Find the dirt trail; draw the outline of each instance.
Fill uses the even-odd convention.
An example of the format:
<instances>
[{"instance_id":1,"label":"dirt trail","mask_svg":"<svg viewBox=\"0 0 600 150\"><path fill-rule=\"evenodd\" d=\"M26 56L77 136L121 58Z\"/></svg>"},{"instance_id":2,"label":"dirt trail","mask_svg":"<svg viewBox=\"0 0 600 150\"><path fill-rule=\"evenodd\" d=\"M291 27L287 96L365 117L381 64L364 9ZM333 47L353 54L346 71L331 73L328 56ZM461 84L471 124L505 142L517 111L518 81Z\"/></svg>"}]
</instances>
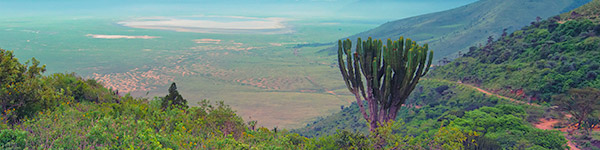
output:
<instances>
[{"instance_id":1,"label":"dirt trail","mask_svg":"<svg viewBox=\"0 0 600 150\"><path fill-rule=\"evenodd\" d=\"M569 137L568 136L566 132L567 128L563 128L557 129L554 128L554 124L558 123L559 121L560 120L552 119L540 119L540 121L534 125L536 128L546 130L558 130L563 132L565 137ZM505 99L507 99L513 102L530 105L533 106L540 106L540 105L517 100L512 98L507 97L493 93L487 91L469 84L459 83L460 84L473 88L479 91L480 92L494 96ZM571 140L567 138L568 146L572 150L580 150Z\"/></svg>"},{"instance_id":2,"label":"dirt trail","mask_svg":"<svg viewBox=\"0 0 600 150\"><path fill-rule=\"evenodd\" d=\"M568 137L567 139L568 136L566 132L567 128L555 129L553 125L559 122L559 120L553 119L540 119L539 123L534 124L534 127L545 130L558 130L564 133L563 135L566 137L568 146L572 150L580 150ZM501 98L509 100L513 102L530 105L533 106L540 106L540 105L517 100L512 98L507 97L493 93L490 92L475 86L458 82L456 83L458 83L475 89L483 93Z\"/></svg>"},{"instance_id":3,"label":"dirt trail","mask_svg":"<svg viewBox=\"0 0 600 150\"><path fill-rule=\"evenodd\" d=\"M563 128L557 128L559 129L554 128L555 123L559 123L559 120L555 119L543 119L542 117L538 123L534 124L535 127L539 129L550 130L558 130L563 132L565 137L568 137L567 133L566 133L568 128L567 127ZM567 138L568 143L567 143L571 150L580 150L580 149L576 147L576 146L571 140Z\"/></svg>"},{"instance_id":4,"label":"dirt trail","mask_svg":"<svg viewBox=\"0 0 600 150\"><path fill-rule=\"evenodd\" d=\"M541 106L539 105L534 103L530 103L523 101L517 100L513 98L507 97L493 93L490 92L482 89L478 87L473 86L473 85L457 82L458 83L466 86L469 87L473 88L479 91L480 92L497 97L499 98L506 99L513 102L517 103L530 105L533 106Z\"/></svg>"},{"instance_id":5,"label":"dirt trail","mask_svg":"<svg viewBox=\"0 0 600 150\"><path fill-rule=\"evenodd\" d=\"M541 120L533 126L539 129L550 130L558 130L562 132L563 132L565 137L568 137L567 133L566 134L567 128L563 128L557 129L554 128L554 124L558 123L559 121L560 120L552 119L539 119ZM480 92L488 95L493 96L504 99L506 99L512 102L534 106L539 106L541 105L526 102L507 97L487 91L478 87L468 84L460 82L454 82L455 83L469 87L475 89ZM571 150L581 150L568 138L567 139L568 143L567 143ZM451 83L454 81L435 79L424 79L427 80L436 80L438 81L451 82ZM566 116L569 117L571 116Z\"/></svg>"},{"instance_id":6,"label":"dirt trail","mask_svg":"<svg viewBox=\"0 0 600 150\"><path fill-rule=\"evenodd\" d=\"M470 88L476 89L478 91L487 95L494 96L499 98L508 100L516 103L525 104L533 106L541 106L539 105L534 103L530 103L523 101L517 100L513 98L508 97L493 93L480 88L473 85L460 82L445 80L441 79L437 79L423 78L425 80L432 80L446 82L450 83L454 83L466 86Z\"/></svg>"}]
</instances>

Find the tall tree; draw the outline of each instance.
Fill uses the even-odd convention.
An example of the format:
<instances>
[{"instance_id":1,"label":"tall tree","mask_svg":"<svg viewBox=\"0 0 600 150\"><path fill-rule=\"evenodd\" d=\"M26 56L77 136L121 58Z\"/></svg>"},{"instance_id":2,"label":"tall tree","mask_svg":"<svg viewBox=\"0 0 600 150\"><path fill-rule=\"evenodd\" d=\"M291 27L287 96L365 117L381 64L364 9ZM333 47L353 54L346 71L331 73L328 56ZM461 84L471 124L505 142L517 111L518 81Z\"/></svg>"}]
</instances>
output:
<instances>
[{"instance_id":1,"label":"tall tree","mask_svg":"<svg viewBox=\"0 0 600 150\"><path fill-rule=\"evenodd\" d=\"M169 94L164 97L163 100L162 105L163 109L165 109L172 106L177 106L181 107L186 108L188 107L187 102L187 100L182 98L182 97L177 90L177 88L176 83L173 82L169 88L168 90Z\"/></svg>"},{"instance_id":2,"label":"tall tree","mask_svg":"<svg viewBox=\"0 0 600 150\"><path fill-rule=\"evenodd\" d=\"M398 41L387 40L387 45L383 46L381 40L374 40L370 37L366 42L358 38L355 52L352 52L352 44L349 39L338 42L338 62L341 73L349 91L354 94L363 117L369 122L371 133L380 125L396 118L397 113L401 106L418 83L419 79L427 73L432 62L433 52L429 50L427 44L421 46L411 40L400 37ZM363 98L367 103L369 113L367 113L364 107ZM366 86L362 81L366 82Z\"/></svg>"},{"instance_id":3,"label":"tall tree","mask_svg":"<svg viewBox=\"0 0 600 150\"><path fill-rule=\"evenodd\" d=\"M1 115L6 115L10 118L7 118L12 124L26 115L34 114L36 110L41 107L38 102L43 99L42 93L47 92L47 87L41 82L40 77L45 70L45 65L40 67L40 62L33 58L24 64L19 63L18 59L14 57L13 52L8 50L0 49L0 109L3 111Z\"/></svg>"},{"instance_id":4,"label":"tall tree","mask_svg":"<svg viewBox=\"0 0 600 150\"><path fill-rule=\"evenodd\" d=\"M573 89L569 90L568 94L562 94L554 96L555 102L560 110L566 111L574 117L577 121L578 130L580 128L583 122L595 111L600 109L600 90L592 88L586 88L582 89Z\"/></svg>"}]
</instances>

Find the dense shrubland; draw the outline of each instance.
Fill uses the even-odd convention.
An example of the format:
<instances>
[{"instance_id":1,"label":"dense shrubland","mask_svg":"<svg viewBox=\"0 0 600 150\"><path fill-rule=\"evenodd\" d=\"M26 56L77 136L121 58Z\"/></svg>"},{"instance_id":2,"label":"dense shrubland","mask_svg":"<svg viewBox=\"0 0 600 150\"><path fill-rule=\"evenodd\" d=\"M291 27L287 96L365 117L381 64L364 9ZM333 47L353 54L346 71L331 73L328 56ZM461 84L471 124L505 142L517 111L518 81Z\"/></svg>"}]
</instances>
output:
<instances>
[{"instance_id":1,"label":"dense shrubland","mask_svg":"<svg viewBox=\"0 0 600 150\"><path fill-rule=\"evenodd\" d=\"M597 11L600 1L595 0L590 3L574 11L542 21L540 20L511 34L506 33L497 39L490 37L487 44L479 47L473 47L464 56L446 64L435 68L411 95L406 105L398 114L398 120L404 120L405 134L415 137L434 138L440 127L457 127L464 133L475 132L480 136L473 137L478 146L487 147L525 149L563 149L566 141L560 132L535 129L530 123L535 123L541 118L562 118L560 111L568 111L572 114L585 113L591 115L584 118L576 116L558 127L579 122L585 128L590 128L598 124L597 99L579 103L570 98L566 92L575 88L580 88L590 91L600 87L600 62L598 58L600 50L600 28ZM292 131L306 136L317 137L329 135L336 129L368 133L360 119L357 105L352 105L333 115L310 123L306 127ZM483 87L493 92L543 105L517 105L518 103L487 96L472 89L466 89L455 82L461 82ZM574 135L587 141L587 148L594 141L592 137ZM593 109L585 110L573 105L588 106ZM465 142L464 147L474 146Z\"/></svg>"},{"instance_id":2,"label":"dense shrubland","mask_svg":"<svg viewBox=\"0 0 600 150\"><path fill-rule=\"evenodd\" d=\"M0 148L5 149L170 149L371 149L375 146L390 149L460 148L467 137L476 135L476 132L465 132L455 127L443 127L431 138L408 136L401 122L386 124L376 130L373 135L344 131L319 138L309 138L283 130L255 127L256 121L245 122L228 106L221 102L214 103L204 100L195 107L189 107L183 96L178 93L176 85L172 83L167 96L152 99L134 98L128 95L119 96L117 91L105 88L94 80L84 79L74 74L54 74L43 77L44 66L38 68L39 62L32 59L33 65L23 65L12 55L12 51L1 50L0 55L2 59L0 63L2 87L0 95L4 110L0 116Z\"/></svg>"},{"instance_id":3,"label":"dense shrubland","mask_svg":"<svg viewBox=\"0 0 600 150\"><path fill-rule=\"evenodd\" d=\"M478 108L484 106L495 106L499 100L476 94L456 96L456 92L466 90L460 86L445 87L447 83L427 81L416 90L422 93L413 94L411 101L413 108L404 111L406 118L383 125L370 134L340 130L328 129L330 134L313 138L309 138L283 130L255 127L256 121L245 122L229 107L222 102L212 103L206 100L201 102L195 107L189 107L173 83L169 89L167 96L152 99L134 98L128 95L119 96L116 91L105 88L94 80L84 79L74 74L52 74L48 76L40 75L44 70L34 58L32 65L22 65L14 57L11 51L2 50L2 69L11 71L2 72L3 85L1 94L4 110L1 116L0 131L0 147L4 149L21 149L25 148L46 149L54 148L59 149L124 149L128 148L139 149L370 149L377 147L388 149L442 149L473 148L477 142L487 142L494 146L505 144L512 146L523 146L511 141L502 143L492 142L486 139L501 136L511 136L520 137L535 133L556 139L565 139L560 136L544 131L536 131L527 127L509 128L482 126L469 124L474 119L485 119L491 124L503 121L505 113L489 115L479 118L468 115L460 116L455 114L471 114L467 108ZM518 117L508 117L517 125L523 125L523 120L526 116L522 108L516 107L519 113ZM519 135L500 134L509 129L519 131ZM460 99L486 99L486 102L460 101ZM548 149L563 142L559 140L549 145L540 145ZM363 122L356 129L366 129L368 125ZM354 106L346 109L358 109ZM532 143L525 140L520 143ZM440 118L447 118L439 123ZM487 130L493 127L493 132Z\"/></svg>"},{"instance_id":4,"label":"dense shrubland","mask_svg":"<svg viewBox=\"0 0 600 150\"><path fill-rule=\"evenodd\" d=\"M442 128L449 128L461 133L470 140L475 140L476 145L464 141L461 145L468 149L487 148L513 148L518 149L533 148L560 149L566 142L565 138L557 131L547 131L535 128L527 122L542 117L545 110L541 107L526 105L516 105L512 102L492 96L485 95L463 85L442 80L428 79L422 81L407 101L407 105L400 110L397 120L403 125L396 126L396 134L405 135L419 139L437 139ZM303 128L291 131L309 137L323 137L343 131L352 131L367 135L368 130L358 111L358 107L354 104L333 115L317 120ZM425 147L429 147L425 144L421 143Z\"/></svg>"},{"instance_id":5,"label":"dense shrubland","mask_svg":"<svg viewBox=\"0 0 600 150\"><path fill-rule=\"evenodd\" d=\"M506 94L529 99L535 102L550 102L553 95L562 94L573 88L582 88L587 87L600 88L600 62L598 58L600 51L600 23L591 21L577 12L573 12L566 15L553 17L547 20L533 23L529 26L508 35L500 37L496 41L491 40L486 45L479 47L474 47L462 57L445 66L439 68L431 74L437 78L442 78L476 84L490 89L502 91ZM523 90L523 94L509 93L512 91ZM591 5L586 5L582 8L591 7ZM588 12L577 8L583 13ZM591 3L598 3L597 0Z\"/></svg>"},{"instance_id":6,"label":"dense shrubland","mask_svg":"<svg viewBox=\"0 0 600 150\"><path fill-rule=\"evenodd\" d=\"M131 97L106 88L94 80L82 78L73 73L69 74L60 73L44 76L45 66L41 66L39 61L32 59L22 65L13 55L12 51L0 50L0 106L2 110L0 117L0 149L371 149L375 147L389 149L565 149L567 141L559 131L535 129L530 123L542 117L555 118L547 114L549 103L540 106L522 105L478 92L454 81L459 81L482 86L500 93L518 98L527 98L534 102L554 102L559 110L574 111L575 120L584 128L591 128L599 123L596 106L581 117L575 116L581 109L569 109L566 104L583 105L587 103L574 103L568 99L577 93L565 93L573 88L600 88L600 62L598 58L600 50L600 27L597 12L598 0L567 14L540 21L511 34L504 34L496 40L490 39L487 45L472 48L465 56L436 69L415 88L394 121L383 124L368 134L369 125L362 117L356 104L343 108L341 112L309 124L304 128L291 131L256 127L256 121L245 122L228 106L222 102L212 103L205 99L191 108L173 83L168 90L168 95L151 99ZM587 140L596 135L589 133L581 138Z\"/></svg>"},{"instance_id":7,"label":"dense shrubland","mask_svg":"<svg viewBox=\"0 0 600 150\"><path fill-rule=\"evenodd\" d=\"M505 33L496 40L491 36L487 44L471 48L469 52L444 66L439 67L430 74L430 78L444 79L463 82L480 86L496 93L547 106L553 105L556 110L569 116L560 113L546 117L550 119L561 119L565 120L554 127L564 128L572 136L571 140L584 148L593 148L600 147L600 139L590 130L600 124L598 108L600 108L600 103L598 99L600 84L600 29L599 13L600 1L594 0L589 3L570 12L541 21L532 22L530 26L525 27L511 34ZM528 122L537 122L537 117L529 117Z\"/></svg>"}]
</instances>

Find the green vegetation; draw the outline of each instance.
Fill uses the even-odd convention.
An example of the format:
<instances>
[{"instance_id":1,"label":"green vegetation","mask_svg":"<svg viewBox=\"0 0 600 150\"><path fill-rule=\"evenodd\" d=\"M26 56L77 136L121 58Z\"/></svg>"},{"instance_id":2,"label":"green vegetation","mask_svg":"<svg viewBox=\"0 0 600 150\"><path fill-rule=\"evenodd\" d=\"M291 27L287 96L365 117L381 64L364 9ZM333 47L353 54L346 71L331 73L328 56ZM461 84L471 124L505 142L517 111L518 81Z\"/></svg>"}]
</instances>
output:
<instances>
[{"instance_id":1,"label":"green vegetation","mask_svg":"<svg viewBox=\"0 0 600 150\"><path fill-rule=\"evenodd\" d=\"M543 1L535 0L531 1L513 0L504 0L500 1L492 0L481 0L471 4L444 11L388 22L376 28L348 37L350 39L355 39L359 37L372 37L378 39L382 39L395 38L401 36L412 37L414 41L429 43L430 49L435 50L437 54L433 55L436 60L443 60L443 58L455 58L459 51L467 51L469 47L481 43L485 43L487 36L499 36L503 33L503 29L507 29L507 32L512 32L536 20L537 17L544 18L550 17L560 13L569 11L591 1L592 0L563 0ZM332 48L329 53L334 54L334 50Z\"/></svg>"},{"instance_id":2,"label":"green vegetation","mask_svg":"<svg viewBox=\"0 0 600 150\"><path fill-rule=\"evenodd\" d=\"M214 105L206 100L200 102L198 107L181 107L184 103L167 107L162 106L165 101L172 104L173 100L183 100L182 96L178 94L174 83L169 90L170 94L165 97L157 97L152 100L141 98L134 98L129 95L119 96L114 92L101 86L93 80L84 81L73 74L54 74L50 76L31 76L22 82L45 81L30 91L21 91L20 95L29 95L38 94L44 98L60 94L60 98L51 97L47 99L20 102L18 106L24 106L5 110L1 115L0 130L0 148L5 149L147 149L372 149L375 144L387 149L422 149L428 147L434 147L450 149L462 147L461 143L466 141L468 136L477 136L476 132L463 132L454 127L441 128L435 135L436 139L418 138L403 135L406 131L397 133L397 129L404 125L400 122L390 122L373 132L378 136L367 136L360 133L341 132L322 138L308 138L282 130L262 128L255 129L256 122L252 121L247 124L228 106L221 102ZM18 68L24 66L12 58L12 51L1 50L0 53L3 57L0 69ZM22 69L14 74L2 77L0 80L5 81L22 74L26 69ZM26 112L19 110L41 105L45 107ZM39 87L46 87L53 92L43 93L37 93ZM40 71L44 69L29 66L27 70ZM12 93L0 93L2 97L12 96ZM106 93L111 95L104 97L98 96ZM13 87L7 86L3 91ZM380 146L382 140L387 142ZM15 97L18 101L21 97Z\"/></svg>"},{"instance_id":3,"label":"green vegetation","mask_svg":"<svg viewBox=\"0 0 600 150\"><path fill-rule=\"evenodd\" d=\"M137 97L165 96L170 83L174 82L178 84L180 94L184 95L190 106L194 106L203 99L223 100L239 113L244 119L259 120L258 126L292 128L299 127L317 117L334 113L343 105L348 106L353 97L345 88L336 68L335 57L323 55L317 51L333 46L338 39L373 28L378 25L369 21L372 17L360 19L353 18L349 21L339 17L322 17L285 21L288 25L293 26L294 33L290 34L259 35L255 34L207 34L133 28L118 25L119 22L154 16L175 17L183 17L191 14L165 14L161 11L131 16L123 16L123 13L109 13L102 8L102 15L91 17L78 13L67 13L59 16L50 14L38 15L20 14L5 10L13 15L1 15L0 26L7 27L0 30L0 46L13 50L19 60L25 60L33 57L47 64L45 75L56 73L74 72L86 79L94 79L108 88ZM430 34L418 31L418 35L410 33L403 34L419 41L430 43L430 48L436 51L436 58L441 58L442 52L447 48L437 48L429 41L422 41L420 37L438 36L437 31ZM89 35L151 36L160 38L148 39L109 39L95 38ZM561 1L551 6L537 1L518 4L538 9L529 4L537 3L545 10L535 10L535 12L545 12L551 8L566 6L570 3ZM485 24L489 27L474 35L481 35L486 31L499 33L504 25L493 26ZM489 13L488 22L501 10L488 7L469 7L465 9L498 10ZM462 22L441 24L447 28L461 29ZM532 14L532 9L522 9L528 11L509 16L524 16ZM221 40L217 43L197 43L201 39ZM511 9L513 5L493 5L509 9L507 12L518 12ZM269 15L261 15L255 16L247 14L242 16L259 18L274 17ZM454 17L431 19L432 20L446 20ZM525 24L536 17L522 17L529 19ZM327 46L314 43L332 43ZM430 33L436 30L423 28ZM475 15L466 18L481 18ZM394 17L399 14L385 14ZM305 44L309 46L293 48ZM400 34L389 37L397 38ZM415 22L425 22L423 19ZM468 39L471 34L465 34ZM397 28L392 31L401 31ZM40 8L46 8L43 4Z\"/></svg>"},{"instance_id":4,"label":"green vegetation","mask_svg":"<svg viewBox=\"0 0 600 150\"><path fill-rule=\"evenodd\" d=\"M442 123L437 121L441 119L448 113L455 113L459 114L485 106L494 106L499 103L508 103L504 101L501 101L495 97L489 97L463 85L451 82L438 80L425 79L420 81L415 90L411 93L404 106L398 113L398 118L406 122L407 127L412 126L411 130L411 134L420 134L424 131L437 129ZM363 120L357 104L355 102L350 106L345 108L341 111L330 116L315 121L303 128L297 129L292 131L308 137L318 137L333 134L337 129L357 132L368 133L367 122ZM429 126L427 128L421 125Z\"/></svg>"},{"instance_id":5,"label":"green vegetation","mask_svg":"<svg viewBox=\"0 0 600 150\"><path fill-rule=\"evenodd\" d=\"M487 147L497 147L497 146L509 149L523 149L532 148L555 149L566 149L566 140L559 131L537 129L526 125L524 119L527 115L522 107L511 105L497 105L494 107L482 107L476 110L465 112L463 116L448 116L449 120L453 120L449 125L465 130L471 130L486 134L480 138L476 138L476 143L481 143L481 145L475 146L480 148Z\"/></svg>"},{"instance_id":6,"label":"green vegetation","mask_svg":"<svg viewBox=\"0 0 600 150\"><path fill-rule=\"evenodd\" d=\"M598 77L600 65L599 59L600 41L600 24L591 21L582 16L576 15L569 18L553 17L548 20L539 22L508 35L499 37L497 41L491 41L483 47L473 47L469 53L449 64L438 68L431 75L436 78L442 78L476 84L491 90L497 90L505 95L509 95L516 98L525 99L541 103L551 101L551 96L564 93L572 88L582 88L587 87L600 88L600 78ZM581 8L595 4L596 1Z\"/></svg>"},{"instance_id":7,"label":"green vegetation","mask_svg":"<svg viewBox=\"0 0 600 150\"><path fill-rule=\"evenodd\" d=\"M500 100L479 94L455 95L453 91L469 90L460 85L448 88L449 81L424 80L423 84L435 88L419 87L418 93L412 97L420 100L408 101L415 107L407 111L401 111L410 123L406 124L402 121L391 121L383 124L369 135L358 132L338 131L333 134L316 138L308 138L283 130L261 128L255 129L256 122L252 121L247 124L228 106L221 102L214 105L207 101L200 102L198 107L163 107L164 101L183 100L182 96L178 94L175 83L169 88L170 94L163 98L157 97L152 100L132 97L128 94L122 97L92 80L84 80L73 74L54 74L50 76L37 75L26 79L22 82L42 81L40 86L30 88L46 87L53 92L39 93L40 97L62 96L58 98L22 102L22 106L47 106L29 112L9 110L2 113L0 127L0 146L10 149L33 148L47 149L51 148L64 149L74 148L145 149L309 149L371 149L376 146L385 149L468 149L493 146L561 148L564 144L564 138L555 132L537 130L525 125L524 120L528 115L521 106L497 105ZM25 67L14 59L3 59L2 69ZM28 70L44 70L37 67L30 67L10 76L2 76L1 80L5 81ZM12 58L12 52L3 50L1 54L7 58ZM495 140L507 137L512 140L494 142ZM22 95L31 95L39 90L35 89ZM4 97L12 95L5 92L0 95ZM511 121L510 125L498 123ZM477 99L483 99L483 102L473 102ZM485 145L478 145L474 143L488 143Z\"/></svg>"},{"instance_id":8,"label":"green vegetation","mask_svg":"<svg viewBox=\"0 0 600 150\"><path fill-rule=\"evenodd\" d=\"M600 110L600 90L591 88L584 89L573 89L569 90L568 94L562 94L553 96L555 103L560 110L568 112L571 115L577 120L577 127L579 130L583 126L588 130L594 126L598 124L598 118L597 111Z\"/></svg>"},{"instance_id":9,"label":"green vegetation","mask_svg":"<svg viewBox=\"0 0 600 150\"><path fill-rule=\"evenodd\" d=\"M584 128L591 129L599 124L597 105L597 89L600 85L599 73L600 25L595 18L598 0L592 2L565 15L554 17L546 21L538 21L511 34L503 34L495 41L491 36L485 46L471 48L469 53L453 62L437 67L417 85L416 81L426 73L431 63L431 54L427 65L427 46L415 53L403 52L418 58L408 62L408 68L387 61L400 59L396 54L408 48L390 40L381 52L382 41L360 43L356 54L352 55L350 41L341 44L339 64L348 87L359 101L327 118L313 122L304 128L291 131L275 127L270 129L262 127L258 121L245 120L234 111L235 107L244 108L239 112L266 118L279 115L278 109L305 109L287 115L308 118L333 111L324 109L345 104L350 95L344 92L339 77L333 77L335 66L331 57L317 56L313 53L325 47L321 44L283 43L288 36L266 35L245 35L246 41L226 41L228 35L212 35L211 39L193 40L195 35L157 31L163 38L187 39L187 49L176 51L166 46L143 50L145 55L157 55L156 60L133 61L140 64L159 64L155 66L113 68L127 73L110 75L129 78L123 84L143 82L144 86L123 89L114 85L120 81L105 82L120 89L111 89L93 79L85 79L73 73L42 75L47 68L34 58L22 65L10 51L0 50L0 106L2 110L0 117L0 149L269 149L567 149L567 140L560 131L536 129L529 123L545 118L557 118L547 101L558 105L559 110L571 111L575 121ZM139 87L154 87L150 91L163 91L172 82L165 97L135 98L129 94L121 96L117 90L135 90ZM599 133L587 129L587 134L570 134L567 139L587 148L597 143ZM472 84L484 87L495 93L543 103L539 105L520 102L473 88ZM235 100L231 107L222 102L212 103L202 98L218 95ZM462 28L469 22L441 24L442 29ZM361 94L374 107L361 110ZM511 4L515 1L498 2L482 1L475 4ZM359 118L380 118L384 119L373 127L371 120L366 121ZM410 75L405 77L417 80L396 80L394 75ZM307 103L306 99L319 108L309 108L298 104ZM361 73L366 76L367 87L362 86ZM93 77L102 80L112 77L106 74ZM123 57L140 52L124 51ZM172 80L176 77L181 86L180 90ZM151 43L168 42L150 38ZM186 95L190 90L203 93ZM277 64L269 64L264 60L281 62ZM427 37L428 33L419 33L419 37ZM260 40L280 42L267 44ZM161 68L166 72L152 74ZM284 51L296 45L298 49ZM389 89L404 89L401 93ZM284 69L289 67L304 68L300 69ZM337 101L324 100L323 96ZM118 30L123 33L138 32ZM130 67L136 64L125 64Z\"/></svg>"},{"instance_id":10,"label":"green vegetation","mask_svg":"<svg viewBox=\"0 0 600 150\"><path fill-rule=\"evenodd\" d=\"M38 110L49 107L49 106L36 102L43 101L42 92L39 91L45 88L37 88L41 85L41 81L38 79L41 73L45 70L45 66L38 67L39 63L36 59L31 59L32 63L32 66L20 64L14 56L13 52L0 49L0 65L1 69L0 80L0 104L4 114L10 114L3 118L11 122L15 122L19 119L28 116L30 116ZM54 95L48 98L54 98ZM28 62L25 64L29 64L29 60Z\"/></svg>"},{"instance_id":11,"label":"green vegetation","mask_svg":"<svg viewBox=\"0 0 600 150\"><path fill-rule=\"evenodd\" d=\"M168 90L169 94L165 96L162 100L161 107L164 109L171 107L177 107L188 108L187 101L188 100L183 99L182 94L181 96L177 90L177 88L176 83L172 83Z\"/></svg>"},{"instance_id":12,"label":"green vegetation","mask_svg":"<svg viewBox=\"0 0 600 150\"><path fill-rule=\"evenodd\" d=\"M594 0L593 0L587 4L577 8L573 10L568 13L561 14L560 17L564 19L585 19L590 20L596 23L600 22L600 12L596 11L600 9L600 1Z\"/></svg>"},{"instance_id":13,"label":"green vegetation","mask_svg":"<svg viewBox=\"0 0 600 150\"><path fill-rule=\"evenodd\" d=\"M355 53L352 53L352 44L350 40L338 41L338 62L341 73L348 89L356 97L356 101L365 120L369 122L371 131L374 131L380 125L395 119L398 111L417 84L420 78L428 72L432 61L433 51L429 51L427 44L421 47L409 39L405 42L403 36L400 39L395 41L388 39L386 46L383 46L381 40L374 40L370 38L364 42L358 37ZM362 100L364 98L368 106L369 114L366 113ZM364 77L367 87L363 82ZM344 55L348 61L344 61Z\"/></svg>"},{"instance_id":14,"label":"green vegetation","mask_svg":"<svg viewBox=\"0 0 600 150\"><path fill-rule=\"evenodd\" d=\"M572 123L579 124L589 129L598 125L597 99L594 90L589 88L598 88L600 80L597 76L598 72L599 43L598 38L600 26L595 20L599 1L596 0L588 4L563 15L537 22L511 34L506 33L496 40L491 36L488 40L488 44L480 47L471 47L469 53L443 66L436 67L417 87L399 113L397 118L407 122L403 127L408 129L406 134L416 137L423 136L430 138L442 127L455 127L465 133L474 132L482 135L475 138L468 138L476 141L477 145L462 144L467 150L478 146L511 149L566 149L566 140L559 131L535 129L531 124L546 118L550 120L564 117L553 109L570 111L574 118ZM333 130L347 130L365 133L368 129L355 119L360 117L357 104L354 104L327 118L318 120L303 128L292 131L302 135L316 137L328 135ZM589 133L580 134L573 131L582 131L562 127L563 123L554 124L555 128L567 129L571 141L578 144L580 148L594 148L598 142L597 133L591 130L584 130ZM527 100L541 103L542 105L522 103L508 98L501 98L481 93L466 85L474 85L483 87L489 91L512 97L518 100ZM550 108L548 101L559 106ZM574 91L568 95L564 93L569 90ZM572 90L575 88L585 88L582 90ZM582 114L590 115L582 118ZM555 100L549 99L554 96Z\"/></svg>"},{"instance_id":15,"label":"green vegetation","mask_svg":"<svg viewBox=\"0 0 600 150\"><path fill-rule=\"evenodd\" d=\"M476 145L466 142L459 144L467 149L483 149L490 148L497 149L501 148L514 149L538 148L551 149L563 149L567 140L557 131L536 129L527 122L542 117L544 108L527 105L516 105L512 102L492 96L483 94L471 88L457 83L434 79L424 79L408 99L406 105L399 111L397 120L406 122L396 128L396 133L400 133L421 139L433 139L438 138L438 133L442 132L440 127L454 128L464 134L472 133L471 137L467 135L468 140L475 140ZM356 132L367 135L369 130L365 122L361 117L358 106L354 103L340 112L314 122L302 128L291 131L307 137L323 137L343 131ZM452 136L456 139L461 136Z\"/></svg>"},{"instance_id":16,"label":"green vegetation","mask_svg":"<svg viewBox=\"0 0 600 150\"><path fill-rule=\"evenodd\" d=\"M105 102L112 102L116 96L108 90L104 88L93 80L84 80L72 74L53 74L49 76L44 76L40 75L45 71L45 65L39 66L40 62L34 58L24 64L19 63L11 51L0 49L0 70L2 70L0 77L0 99L4 117L0 120L4 120L10 123L18 123L20 119L34 116L39 111L52 108L63 102L80 102L84 101Z\"/></svg>"},{"instance_id":17,"label":"green vegetation","mask_svg":"<svg viewBox=\"0 0 600 150\"><path fill-rule=\"evenodd\" d=\"M15 17L4 15L0 25L8 28L0 29L0 47L14 50L15 57L24 62L33 57L47 65L45 75L56 73L75 72L83 78L96 80L104 86L122 94L130 92L132 96L151 98L155 96L163 97L168 94L167 90L172 82L177 83L178 91L188 102L188 106L196 106L202 99L223 100L239 113L246 120L260 120L257 126L288 128L296 128L317 117L334 113L342 105L349 105L349 100L353 98L345 89L335 63L335 57L317 54L319 50L328 47L317 45L295 48L299 44L306 44L335 41L339 38L372 28L377 25L354 21L335 24L338 20L327 20L328 24L313 20L297 20L285 22L293 26L296 33L267 35L255 34L207 34L131 28L114 23L135 18L127 17L102 16L96 17L63 16L43 17ZM161 37L153 39L109 39L95 38L87 34L140 36L144 35ZM220 43L197 43L199 39L209 39L220 40Z\"/></svg>"}]
</instances>

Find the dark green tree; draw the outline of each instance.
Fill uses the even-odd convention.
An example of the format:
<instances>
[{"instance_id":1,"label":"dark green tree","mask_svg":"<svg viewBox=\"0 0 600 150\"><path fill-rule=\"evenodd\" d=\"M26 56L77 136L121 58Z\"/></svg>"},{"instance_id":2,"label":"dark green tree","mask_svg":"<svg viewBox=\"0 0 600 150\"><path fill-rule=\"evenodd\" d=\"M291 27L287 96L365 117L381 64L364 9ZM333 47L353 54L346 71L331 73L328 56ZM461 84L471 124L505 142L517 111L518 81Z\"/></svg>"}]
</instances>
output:
<instances>
[{"instance_id":1,"label":"dark green tree","mask_svg":"<svg viewBox=\"0 0 600 150\"><path fill-rule=\"evenodd\" d=\"M586 88L582 89L572 89L566 94L562 94L554 96L553 97L558 108L563 111L566 111L574 117L577 121L578 129L582 127L582 123L585 123L586 119L596 111L600 109L600 90L593 88Z\"/></svg>"},{"instance_id":2,"label":"dark green tree","mask_svg":"<svg viewBox=\"0 0 600 150\"><path fill-rule=\"evenodd\" d=\"M81 80L77 80L75 83L76 85L74 90L73 91L73 95L74 99L78 100L79 101L83 101L85 98L85 89L87 89L87 85L82 81Z\"/></svg>"},{"instance_id":3,"label":"dark green tree","mask_svg":"<svg viewBox=\"0 0 600 150\"><path fill-rule=\"evenodd\" d=\"M182 97L177 90L177 88L176 83L173 82L169 88L168 90L169 94L168 94L163 98L162 105L163 109L165 109L169 107L175 106L179 107L188 108L187 101L187 100L182 98Z\"/></svg>"},{"instance_id":4,"label":"dark green tree","mask_svg":"<svg viewBox=\"0 0 600 150\"><path fill-rule=\"evenodd\" d=\"M38 102L49 96L41 95L48 89L40 80L41 75L45 70L45 65L40 67L40 62L34 58L28 61L24 64L19 63L18 59L14 57L13 52L1 49L0 50L0 107L3 111L2 114L6 116L8 120L12 123L25 116L33 114L43 106L39 106Z\"/></svg>"},{"instance_id":5,"label":"dark green tree","mask_svg":"<svg viewBox=\"0 0 600 150\"><path fill-rule=\"evenodd\" d=\"M338 42L338 61L342 76L350 92L354 94L363 117L369 122L371 133L380 125L396 118L397 113L401 106L418 83L419 79L427 73L432 62L433 52L429 50L427 44L421 46L410 39L405 39L401 36L398 41L387 40L387 45L384 47L381 40L374 40L370 38L366 41L362 41L358 38L356 50L352 52L352 44L349 39ZM363 105L363 99L367 102L369 114L368 115Z\"/></svg>"}]
</instances>

